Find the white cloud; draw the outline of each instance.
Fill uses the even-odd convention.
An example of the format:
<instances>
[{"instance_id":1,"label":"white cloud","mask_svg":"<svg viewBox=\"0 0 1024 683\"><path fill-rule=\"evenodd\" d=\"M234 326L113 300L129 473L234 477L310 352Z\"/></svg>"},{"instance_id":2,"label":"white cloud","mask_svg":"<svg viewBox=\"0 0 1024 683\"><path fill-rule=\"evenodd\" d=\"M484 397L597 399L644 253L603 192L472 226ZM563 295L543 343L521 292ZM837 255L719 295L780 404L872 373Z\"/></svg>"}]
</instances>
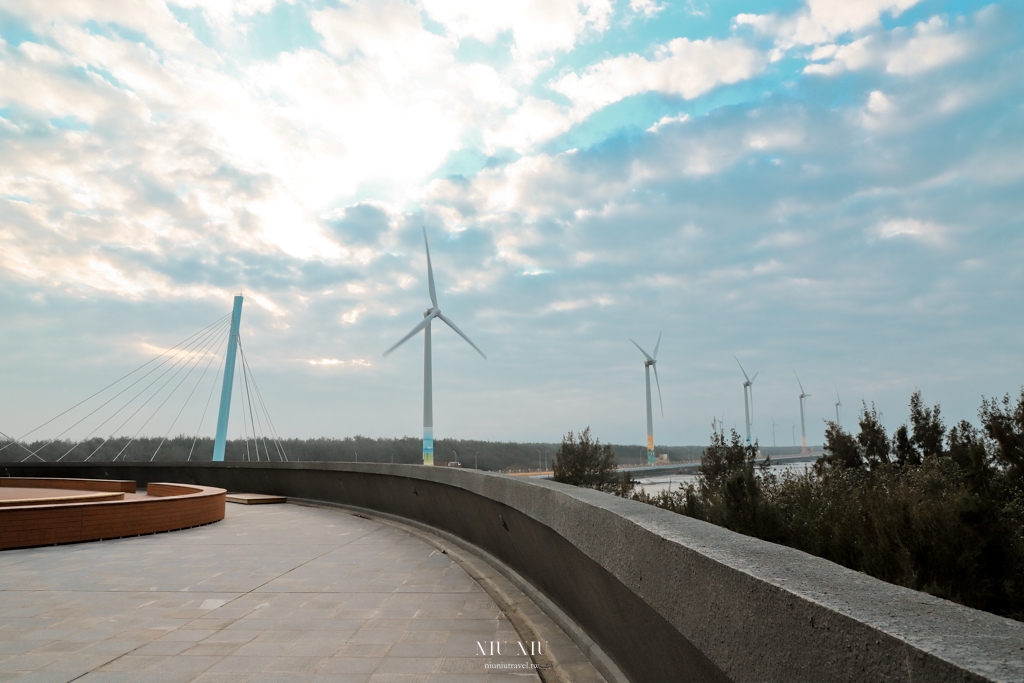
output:
<instances>
[{"instance_id":1,"label":"white cloud","mask_svg":"<svg viewBox=\"0 0 1024 683\"><path fill-rule=\"evenodd\" d=\"M589 31L600 33L608 28L613 6L609 0L511 0L498 3L483 3L472 0L422 0L423 7L430 16L444 26L448 33L459 39L470 37L491 44L501 33L510 32L514 39L515 50L524 57L530 58L555 51L566 51L572 49L583 34Z\"/></svg>"},{"instance_id":2,"label":"white cloud","mask_svg":"<svg viewBox=\"0 0 1024 683\"><path fill-rule=\"evenodd\" d=\"M872 228L871 233L878 238L885 240L903 236L911 238L930 245L940 245L945 243L948 229L933 222L909 218L889 219L881 222Z\"/></svg>"},{"instance_id":3,"label":"white cloud","mask_svg":"<svg viewBox=\"0 0 1024 683\"><path fill-rule=\"evenodd\" d=\"M580 74L568 74L552 84L552 89L570 98L573 102L575 114L579 118L631 95L652 91L693 99L723 84L730 84L751 78L764 68L765 60L762 54L746 45L739 39L717 40L713 39L692 41L685 38L677 38L658 48L653 61L635 54L611 58L589 67Z\"/></svg>"},{"instance_id":4,"label":"white cloud","mask_svg":"<svg viewBox=\"0 0 1024 683\"><path fill-rule=\"evenodd\" d=\"M686 99L694 99L721 85L732 84L751 78L762 71L766 63L765 56L738 39L716 40L693 40L678 38L655 48L653 60L633 53L607 59L588 67L579 73L569 73L553 81L548 87L572 100L570 106L559 105L549 100L527 97L516 111L505 120L484 133L489 148L508 147L525 152L538 143L563 133L595 112L628 97L648 92L657 92Z\"/></svg>"},{"instance_id":5,"label":"white cloud","mask_svg":"<svg viewBox=\"0 0 1024 683\"><path fill-rule=\"evenodd\" d=\"M933 17L927 21L918 23L911 32L901 29L896 29L886 36L867 36L841 46L832 45L819 47L811 55L812 60L830 59L823 64L810 64L804 69L805 73L831 75L869 68L878 68L890 73L905 75L913 75L957 61L969 54L971 46L968 36L962 33L951 31L942 17Z\"/></svg>"},{"instance_id":6,"label":"white cloud","mask_svg":"<svg viewBox=\"0 0 1024 683\"><path fill-rule=\"evenodd\" d=\"M652 17L664 10L667 6L659 4L654 0L630 0L630 7L633 12L644 15L646 17Z\"/></svg>"},{"instance_id":7,"label":"white cloud","mask_svg":"<svg viewBox=\"0 0 1024 683\"><path fill-rule=\"evenodd\" d=\"M760 33L774 37L776 44L785 49L800 45L815 45L829 42L848 33L855 33L879 24L881 15L887 13L895 18L922 0L807 0L806 8L785 17L775 14L738 14L734 20L738 26L749 25Z\"/></svg>"}]
</instances>

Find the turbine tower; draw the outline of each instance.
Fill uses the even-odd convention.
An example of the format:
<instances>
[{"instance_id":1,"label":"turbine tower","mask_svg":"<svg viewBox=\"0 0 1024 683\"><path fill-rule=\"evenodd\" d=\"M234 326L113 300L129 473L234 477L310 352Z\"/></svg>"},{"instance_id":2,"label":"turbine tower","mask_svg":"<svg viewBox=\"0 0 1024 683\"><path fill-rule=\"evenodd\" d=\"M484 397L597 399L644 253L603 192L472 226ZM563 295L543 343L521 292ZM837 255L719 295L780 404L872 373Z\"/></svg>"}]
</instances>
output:
<instances>
[{"instance_id":1,"label":"turbine tower","mask_svg":"<svg viewBox=\"0 0 1024 683\"><path fill-rule=\"evenodd\" d=\"M431 347L431 321L435 318L440 319L467 342L486 360L486 355L448 318L442 314L438 306L426 233L424 226L423 231L427 262L428 290L432 306L424 312L424 319L399 341L383 353L385 357L421 330L424 330L424 365L423 440L422 454L424 465L434 465L432 415L432 370Z\"/></svg>"},{"instance_id":2,"label":"turbine tower","mask_svg":"<svg viewBox=\"0 0 1024 683\"><path fill-rule=\"evenodd\" d=\"M774 418L770 415L771 421L772 419L773 437L773 448L777 448L776 441L776 437L775 430L778 425L774 422Z\"/></svg>"},{"instance_id":3,"label":"turbine tower","mask_svg":"<svg viewBox=\"0 0 1024 683\"><path fill-rule=\"evenodd\" d=\"M794 374L798 381L798 384L801 392L799 397L801 421L802 449L801 453L805 455L808 451L806 440L804 408L804 399L812 395L806 393L803 388L798 376L794 370Z\"/></svg>"},{"instance_id":4,"label":"turbine tower","mask_svg":"<svg viewBox=\"0 0 1024 683\"><path fill-rule=\"evenodd\" d=\"M744 393L746 436L746 443L748 447L752 444L751 436L751 420L753 409L752 385L758 374L756 371L752 377L748 377L742 365L735 356L734 356L745 378L745 382L743 383Z\"/></svg>"},{"instance_id":5,"label":"turbine tower","mask_svg":"<svg viewBox=\"0 0 1024 683\"><path fill-rule=\"evenodd\" d=\"M841 400L839 396L837 387L834 382L834 387L836 392L837 400L835 404L836 412L836 425L839 426L840 424L840 409L842 406Z\"/></svg>"},{"instance_id":6,"label":"turbine tower","mask_svg":"<svg viewBox=\"0 0 1024 683\"><path fill-rule=\"evenodd\" d=\"M644 365L645 369L646 393L647 437L647 457L649 465L653 465L655 461L655 449L653 431L653 422L652 407L650 385L650 370L653 366L659 397L659 403L661 407L661 413L663 418L663 405L660 390L660 383L657 372L656 365L656 358L660 344L661 334L659 331L659 336L653 352L653 356L649 354L632 339L629 340L641 351L645 358Z\"/></svg>"}]
</instances>

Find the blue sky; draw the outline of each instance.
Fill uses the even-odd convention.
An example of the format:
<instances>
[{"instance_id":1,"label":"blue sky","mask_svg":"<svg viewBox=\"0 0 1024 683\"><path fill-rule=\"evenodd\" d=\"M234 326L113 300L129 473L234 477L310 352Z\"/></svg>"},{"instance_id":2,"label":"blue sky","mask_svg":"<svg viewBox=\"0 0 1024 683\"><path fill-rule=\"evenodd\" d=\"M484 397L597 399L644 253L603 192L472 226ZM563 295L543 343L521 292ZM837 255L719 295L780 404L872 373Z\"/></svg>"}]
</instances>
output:
<instances>
[{"instance_id":1,"label":"blue sky","mask_svg":"<svg viewBox=\"0 0 1024 683\"><path fill-rule=\"evenodd\" d=\"M644 442L643 361L629 337L650 348L663 330L659 367L666 410L654 420L658 444L705 444L713 417L742 431L742 377L732 356L756 372L754 432L763 444L789 445L799 419L795 370L808 390L808 438L818 444L839 392L850 428L861 400L877 403L890 430L903 421L915 386L951 420L972 419L982 397L1018 392L1024 380L1020 294L1024 287L1024 16L1018 4L913 0L659 3L655 0L513 3L196 0L178 2L0 2L0 374L0 431L18 436L230 310L232 294L244 291L243 344L280 433L292 436L419 435L423 349L411 342L386 359L380 354L415 324L428 303L420 226L430 235L441 308L489 355L485 362L449 330L434 328L436 437L551 441L588 425L605 442ZM188 416L176 431L196 431L199 416ZM67 426L55 423L36 434L54 436Z\"/></svg>"}]
</instances>

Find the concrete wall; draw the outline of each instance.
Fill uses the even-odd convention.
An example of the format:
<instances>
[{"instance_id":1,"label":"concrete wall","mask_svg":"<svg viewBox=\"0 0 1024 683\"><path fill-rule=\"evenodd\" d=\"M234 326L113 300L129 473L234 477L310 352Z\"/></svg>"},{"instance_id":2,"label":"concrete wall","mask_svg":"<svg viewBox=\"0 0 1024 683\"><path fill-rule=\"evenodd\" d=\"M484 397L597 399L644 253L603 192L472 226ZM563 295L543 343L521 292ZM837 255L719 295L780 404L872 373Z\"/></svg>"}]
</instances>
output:
<instances>
[{"instance_id":1,"label":"concrete wall","mask_svg":"<svg viewBox=\"0 0 1024 683\"><path fill-rule=\"evenodd\" d=\"M879 581L801 552L754 539L646 505L555 483L442 467L339 463L205 463L201 464L0 465L0 476L68 476L196 483L241 492L268 493L359 506L426 523L484 549L517 571L576 621L634 682L699 681L763 682L768 681L1024 681L1024 625Z\"/></svg>"}]
</instances>

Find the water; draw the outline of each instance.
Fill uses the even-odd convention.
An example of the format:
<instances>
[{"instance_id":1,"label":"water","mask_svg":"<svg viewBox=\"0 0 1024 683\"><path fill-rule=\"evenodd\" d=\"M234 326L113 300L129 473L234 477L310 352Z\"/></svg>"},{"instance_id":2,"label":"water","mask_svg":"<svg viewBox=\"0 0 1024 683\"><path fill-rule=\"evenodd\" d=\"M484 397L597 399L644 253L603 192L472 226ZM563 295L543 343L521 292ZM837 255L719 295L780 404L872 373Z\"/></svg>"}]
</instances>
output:
<instances>
[{"instance_id":1,"label":"water","mask_svg":"<svg viewBox=\"0 0 1024 683\"><path fill-rule=\"evenodd\" d=\"M637 478L637 489L642 490L651 495L656 495L663 491L676 491L690 483L696 482L697 474L674 474L662 476ZM798 474L804 473L807 469L812 467L814 463L806 462L799 462L795 463L787 463L773 464L768 470L780 477L785 471L791 471ZM755 467L755 472L759 474L761 469Z\"/></svg>"}]
</instances>

